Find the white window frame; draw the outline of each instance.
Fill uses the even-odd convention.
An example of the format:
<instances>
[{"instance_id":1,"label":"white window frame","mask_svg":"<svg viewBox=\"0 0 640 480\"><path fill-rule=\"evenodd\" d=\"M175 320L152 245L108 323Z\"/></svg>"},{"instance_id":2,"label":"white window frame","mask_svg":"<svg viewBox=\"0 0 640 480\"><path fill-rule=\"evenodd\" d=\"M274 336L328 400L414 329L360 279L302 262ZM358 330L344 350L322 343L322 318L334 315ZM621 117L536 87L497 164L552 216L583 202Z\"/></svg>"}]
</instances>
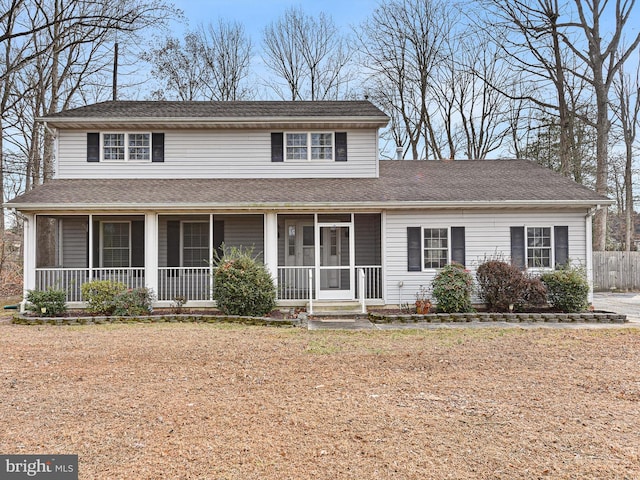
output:
<instances>
[{"instance_id":1,"label":"white window frame","mask_svg":"<svg viewBox=\"0 0 640 480\"><path fill-rule=\"evenodd\" d=\"M114 269L123 268L130 268L132 261L132 248L131 221L123 220L115 220L113 221L105 220L100 222L100 229L99 236L100 234L99 262L100 268L110 268ZM108 267L104 266L104 224L128 224L128 266Z\"/></svg>"},{"instance_id":2,"label":"white window frame","mask_svg":"<svg viewBox=\"0 0 640 480\"><path fill-rule=\"evenodd\" d=\"M180 263L181 267L188 268L204 268L209 266L207 265L197 266L193 266L185 267L184 262L184 252L185 248L184 241L184 224L202 224L209 225L208 221L199 220L195 220L191 221L187 220L188 221L180 221ZM208 245L208 251L207 256L211 257L211 245ZM207 243L210 244L209 232L209 228L207 228Z\"/></svg>"},{"instance_id":3,"label":"white window frame","mask_svg":"<svg viewBox=\"0 0 640 480\"><path fill-rule=\"evenodd\" d=\"M525 266L528 271L537 272L550 271L554 270L555 262L555 250L554 225L535 225L525 225L524 238ZM539 266L529 267L529 249L528 245L529 229L534 229L537 228L548 228L550 232L549 238L550 238L550 247L533 247L536 248L548 248L550 252L549 259L551 264L547 267Z\"/></svg>"},{"instance_id":4,"label":"white window frame","mask_svg":"<svg viewBox=\"0 0 640 480\"><path fill-rule=\"evenodd\" d=\"M100 161L108 163L150 163L152 160L152 133L144 131L142 132L131 131L133 132L115 131L107 131L103 132L100 132ZM114 159L105 159L104 148L105 150L104 139L104 135L124 135L124 160ZM149 155L147 159L130 159L129 135L147 135L149 139Z\"/></svg>"},{"instance_id":5,"label":"white window frame","mask_svg":"<svg viewBox=\"0 0 640 480\"><path fill-rule=\"evenodd\" d=\"M291 131L287 132L284 132L283 146L284 150L283 154L285 162L331 162L335 161L336 150L335 141L335 132L331 131ZM294 134L306 134L306 146L307 152L306 159L297 159L289 158L287 154L287 136ZM315 159L312 158L312 150L314 147L311 142L312 136L314 134L327 134L331 136L331 158Z\"/></svg>"},{"instance_id":6,"label":"white window frame","mask_svg":"<svg viewBox=\"0 0 640 480\"><path fill-rule=\"evenodd\" d=\"M425 229L435 230L433 229L446 230L447 232L447 256L446 265L451 263L451 226L441 226L433 225L426 226L422 225L421 228L421 267L423 272L433 272L439 270L444 267L425 267Z\"/></svg>"}]
</instances>

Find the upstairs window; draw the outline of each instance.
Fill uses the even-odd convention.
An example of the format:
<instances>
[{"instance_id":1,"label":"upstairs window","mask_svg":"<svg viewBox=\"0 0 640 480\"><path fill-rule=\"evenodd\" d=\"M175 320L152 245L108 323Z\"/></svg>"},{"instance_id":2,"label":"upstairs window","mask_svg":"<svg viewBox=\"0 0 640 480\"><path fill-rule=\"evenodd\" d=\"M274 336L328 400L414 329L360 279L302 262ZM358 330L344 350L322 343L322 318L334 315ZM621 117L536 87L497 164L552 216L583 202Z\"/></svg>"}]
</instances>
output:
<instances>
[{"instance_id":1,"label":"upstairs window","mask_svg":"<svg viewBox=\"0 0 640 480\"><path fill-rule=\"evenodd\" d=\"M334 160L334 134L330 132L294 132L285 134L286 156L286 161L303 160L301 161L320 160Z\"/></svg>"},{"instance_id":2,"label":"upstairs window","mask_svg":"<svg viewBox=\"0 0 640 480\"><path fill-rule=\"evenodd\" d=\"M151 161L151 134L147 133L102 133L102 159L105 161Z\"/></svg>"},{"instance_id":3,"label":"upstairs window","mask_svg":"<svg viewBox=\"0 0 640 480\"><path fill-rule=\"evenodd\" d=\"M164 133L160 132L154 133L139 132L135 133L109 132L102 133L98 132L87 132L87 162L94 162L98 163L102 161L109 162L164 162Z\"/></svg>"}]
</instances>

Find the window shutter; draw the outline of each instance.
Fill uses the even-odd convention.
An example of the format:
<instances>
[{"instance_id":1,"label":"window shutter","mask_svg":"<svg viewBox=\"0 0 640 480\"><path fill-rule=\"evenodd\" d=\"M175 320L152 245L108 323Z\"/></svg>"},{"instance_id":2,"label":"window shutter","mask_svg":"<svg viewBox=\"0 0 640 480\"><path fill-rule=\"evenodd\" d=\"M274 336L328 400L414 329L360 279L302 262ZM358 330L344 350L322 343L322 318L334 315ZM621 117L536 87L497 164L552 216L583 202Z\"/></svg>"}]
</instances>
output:
<instances>
[{"instance_id":1,"label":"window shutter","mask_svg":"<svg viewBox=\"0 0 640 480\"><path fill-rule=\"evenodd\" d=\"M213 240L213 247L218 258L222 258L223 252L222 245L224 241L224 221L214 221ZM214 255L214 259L216 258Z\"/></svg>"},{"instance_id":2,"label":"window shutter","mask_svg":"<svg viewBox=\"0 0 640 480\"><path fill-rule=\"evenodd\" d=\"M277 133L272 131L271 136L271 162L284 162L284 157L283 144L284 134L281 132Z\"/></svg>"},{"instance_id":3,"label":"window shutter","mask_svg":"<svg viewBox=\"0 0 640 480\"><path fill-rule=\"evenodd\" d=\"M566 265L569 260L568 249L568 226L554 226L554 240L555 262L555 266L560 267Z\"/></svg>"},{"instance_id":4,"label":"window shutter","mask_svg":"<svg viewBox=\"0 0 640 480\"><path fill-rule=\"evenodd\" d=\"M99 162L100 158L100 133L87 133L87 162Z\"/></svg>"},{"instance_id":5,"label":"window shutter","mask_svg":"<svg viewBox=\"0 0 640 480\"><path fill-rule=\"evenodd\" d=\"M144 231L145 221L131 221L131 243L132 247L131 256L131 267L144 267L145 265L144 259L145 251L145 229Z\"/></svg>"},{"instance_id":6,"label":"window shutter","mask_svg":"<svg viewBox=\"0 0 640 480\"><path fill-rule=\"evenodd\" d=\"M335 161L342 161L347 162L347 132L336 132L334 136L335 136Z\"/></svg>"},{"instance_id":7,"label":"window shutter","mask_svg":"<svg viewBox=\"0 0 640 480\"><path fill-rule=\"evenodd\" d=\"M152 162L164 162L164 133L152 133Z\"/></svg>"},{"instance_id":8,"label":"window shutter","mask_svg":"<svg viewBox=\"0 0 640 480\"><path fill-rule=\"evenodd\" d=\"M465 266L465 227L451 227L451 258L452 262L455 262Z\"/></svg>"},{"instance_id":9,"label":"window shutter","mask_svg":"<svg viewBox=\"0 0 640 480\"><path fill-rule=\"evenodd\" d=\"M180 221L167 221L167 267L180 267Z\"/></svg>"},{"instance_id":10,"label":"window shutter","mask_svg":"<svg viewBox=\"0 0 640 480\"><path fill-rule=\"evenodd\" d=\"M524 270L526 265L525 242L525 238L524 227L511 227L511 263L515 266L521 270Z\"/></svg>"},{"instance_id":11,"label":"window shutter","mask_svg":"<svg viewBox=\"0 0 640 480\"><path fill-rule=\"evenodd\" d=\"M422 271L421 264L421 227L407 227L407 243L408 265L408 271Z\"/></svg>"}]
</instances>

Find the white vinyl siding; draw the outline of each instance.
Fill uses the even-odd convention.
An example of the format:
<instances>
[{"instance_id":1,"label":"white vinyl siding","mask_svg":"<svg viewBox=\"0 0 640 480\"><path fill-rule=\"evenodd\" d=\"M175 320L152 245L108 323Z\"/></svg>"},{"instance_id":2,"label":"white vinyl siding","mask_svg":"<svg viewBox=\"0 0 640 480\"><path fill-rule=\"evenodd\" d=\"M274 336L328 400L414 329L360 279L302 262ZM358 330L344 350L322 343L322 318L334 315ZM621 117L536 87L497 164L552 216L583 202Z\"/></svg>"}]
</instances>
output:
<instances>
[{"instance_id":1,"label":"white vinyl siding","mask_svg":"<svg viewBox=\"0 0 640 480\"><path fill-rule=\"evenodd\" d=\"M430 270L413 272L407 271L407 227L423 227L429 225L440 226L444 225L465 227L465 246L466 266L474 277L478 265L491 258L510 262L511 248L510 226L541 225L552 227L560 225L569 227L569 256L572 263L578 265L586 265L585 209L568 212L511 211L503 210L493 212L489 211L457 210L454 211L439 211L387 212L385 238L385 301L390 304L397 304L401 302L412 302L421 285L429 285L438 271Z\"/></svg>"},{"instance_id":2,"label":"white vinyl siding","mask_svg":"<svg viewBox=\"0 0 640 480\"><path fill-rule=\"evenodd\" d=\"M164 130L164 162L87 162L87 130L60 130L58 141L58 178L258 178L342 178L373 177L377 176L378 145L377 129L360 129L346 130L347 136L348 162L322 161L271 162L271 130L212 130Z\"/></svg>"}]
</instances>

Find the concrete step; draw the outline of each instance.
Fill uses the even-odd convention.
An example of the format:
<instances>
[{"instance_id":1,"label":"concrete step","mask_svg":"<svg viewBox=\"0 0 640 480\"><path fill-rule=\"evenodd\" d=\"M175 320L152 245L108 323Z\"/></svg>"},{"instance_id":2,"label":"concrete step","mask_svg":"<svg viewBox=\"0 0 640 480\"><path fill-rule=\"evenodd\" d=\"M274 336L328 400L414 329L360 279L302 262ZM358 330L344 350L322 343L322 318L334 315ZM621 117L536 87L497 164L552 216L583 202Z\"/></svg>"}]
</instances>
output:
<instances>
[{"instance_id":1,"label":"concrete step","mask_svg":"<svg viewBox=\"0 0 640 480\"><path fill-rule=\"evenodd\" d=\"M317 302L313 302L313 315L310 317L317 318L353 318L356 316L362 316L362 308L360 303L356 301L335 301L331 302L325 301L321 301ZM309 306L307 303L307 311L309 311Z\"/></svg>"}]
</instances>

